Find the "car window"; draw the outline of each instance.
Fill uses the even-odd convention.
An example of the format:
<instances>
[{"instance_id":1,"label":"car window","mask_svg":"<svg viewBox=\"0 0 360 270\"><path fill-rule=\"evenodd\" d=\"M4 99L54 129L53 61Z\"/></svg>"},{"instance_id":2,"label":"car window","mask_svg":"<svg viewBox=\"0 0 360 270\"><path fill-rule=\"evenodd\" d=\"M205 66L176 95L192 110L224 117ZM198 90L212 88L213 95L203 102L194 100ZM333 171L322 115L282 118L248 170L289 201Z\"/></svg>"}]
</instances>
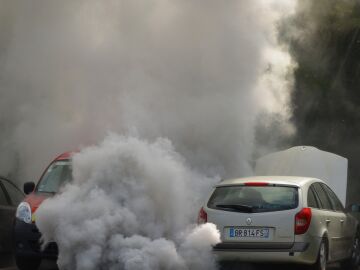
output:
<instances>
[{"instance_id":1,"label":"car window","mask_svg":"<svg viewBox=\"0 0 360 270\"><path fill-rule=\"evenodd\" d=\"M354 204L352 205L351 206L351 211L354 212L360 212L360 205L358 204Z\"/></svg>"},{"instance_id":2,"label":"car window","mask_svg":"<svg viewBox=\"0 0 360 270\"><path fill-rule=\"evenodd\" d=\"M316 197L316 196L313 186L310 186L309 191L308 189L308 193L307 200L308 198L307 204L308 202L308 207L315 208L320 208L320 206L317 198Z\"/></svg>"},{"instance_id":3,"label":"car window","mask_svg":"<svg viewBox=\"0 0 360 270\"><path fill-rule=\"evenodd\" d=\"M225 186L216 188L210 199L209 198L208 207L211 208L232 211L267 212L293 209L298 206L298 190L296 187L274 186Z\"/></svg>"},{"instance_id":4,"label":"car window","mask_svg":"<svg viewBox=\"0 0 360 270\"><path fill-rule=\"evenodd\" d=\"M336 195L327 185L323 184L321 184L321 185L327 194L333 207L336 211L344 211L344 208L341 202Z\"/></svg>"},{"instance_id":5,"label":"car window","mask_svg":"<svg viewBox=\"0 0 360 270\"><path fill-rule=\"evenodd\" d=\"M8 200L5 193L3 189L3 187L1 183L2 183L2 180L0 180L0 205L9 205Z\"/></svg>"},{"instance_id":6,"label":"car window","mask_svg":"<svg viewBox=\"0 0 360 270\"><path fill-rule=\"evenodd\" d=\"M7 192L10 197L12 204L12 205L16 206L23 200L24 196L22 192L12 184L6 180L2 181L2 182Z\"/></svg>"},{"instance_id":7,"label":"car window","mask_svg":"<svg viewBox=\"0 0 360 270\"><path fill-rule=\"evenodd\" d=\"M330 201L327 195L323 189L320 185L320 183L316 183L314 184L313 185L314 189L320 201L321 207L323 209L330 210L334 210Z\"/></svg>"},{"instance_id":8,"label":"car window","mask_svg":"<svg viewBox=\"0 0 360 270\"><path fill-rule=\"evenodd\" d=\"M36 191L40 192L55 193L59 191L60 187L71 181L72 181L72 172L71 161L67 160L63 160L65 161L57 161L50 165L49 167L40 181Z\"/></svg>"}]
</instances>

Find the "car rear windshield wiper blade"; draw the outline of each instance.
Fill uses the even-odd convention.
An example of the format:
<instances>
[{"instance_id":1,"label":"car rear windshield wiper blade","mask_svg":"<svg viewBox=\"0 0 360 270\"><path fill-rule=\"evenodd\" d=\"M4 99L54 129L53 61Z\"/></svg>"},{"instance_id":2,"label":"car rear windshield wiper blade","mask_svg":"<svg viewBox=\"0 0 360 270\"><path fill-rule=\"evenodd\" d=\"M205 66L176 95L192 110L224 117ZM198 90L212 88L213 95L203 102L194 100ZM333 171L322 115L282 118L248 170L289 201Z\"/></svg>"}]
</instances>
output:
<instances>
[{"instance_id":1,"label":"car rear windshield wiper blade","mask_svg":"<svg viewBox=\"0 0 360 270\"><path fill-rule=\"evenodd\" d=\"M54 195L58 192L52 191L50 191L38 190L38 192L51 194Z\"/></svg>"},{"instance_id":2,"label":"car rear windshield wiper blade","mask_svg":"<svg viewBox=\"0 0 360 270\"><path fill-rule=\"evenodd\" d=\"M253 212L254 208L254 207L248 205L236 204L217 204L216 207L221 208L231 209L234 210L242 212L246 212L250 213Z\"/></svg>"}]
</instances>

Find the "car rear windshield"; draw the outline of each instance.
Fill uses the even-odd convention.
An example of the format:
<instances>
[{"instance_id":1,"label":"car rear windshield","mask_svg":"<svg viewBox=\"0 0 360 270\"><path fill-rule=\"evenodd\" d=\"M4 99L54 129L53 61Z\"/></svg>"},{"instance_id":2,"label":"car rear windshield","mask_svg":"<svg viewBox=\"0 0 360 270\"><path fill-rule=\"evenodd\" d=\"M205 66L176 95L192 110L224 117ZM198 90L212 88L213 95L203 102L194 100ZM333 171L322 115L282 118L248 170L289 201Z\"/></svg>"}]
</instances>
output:
<instances>
[{"instance_id":1,"label":"car rear windshield","mask_svg":"<svg viewBox=\"0 0 360 270\"><path fill-rule=\"evenodd\" d=\"M39 192L53 193L57 193L62 186L71 181L72 181L72 170L71 161L69 160L66 160L62 161L56 161L49 166L49 167L43 176L38 185L37 190Z\"/></svg>"},{"instance_id":2,"label":"car rear windshield","mask_svg":"<svg viewBox=\"0 0 360 270\"><path fill-rule=\"evenodd\" d=\"M297 208L298 204L298 187L280 186L225 186L223 187L217 187L209 200L208 204L208 208L219 209L227 211L246 212L250 213L267 212L287 210Z\"/></svg>"}]
</instances>

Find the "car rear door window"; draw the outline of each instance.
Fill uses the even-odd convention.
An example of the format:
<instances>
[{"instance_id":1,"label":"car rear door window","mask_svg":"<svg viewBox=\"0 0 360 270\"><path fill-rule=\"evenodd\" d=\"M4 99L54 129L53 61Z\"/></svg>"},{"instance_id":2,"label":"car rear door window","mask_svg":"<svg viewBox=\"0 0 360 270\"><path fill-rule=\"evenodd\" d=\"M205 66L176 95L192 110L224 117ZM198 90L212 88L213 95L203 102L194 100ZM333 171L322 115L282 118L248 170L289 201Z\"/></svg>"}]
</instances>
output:
<instances>
[{"instance_id":1,"label":"car rear door window","mask_svg":"<svg viewBox=\"0 0 360 270\"><path fill-rule=\"evenodd\" d=\"M336 195L327 185L323 184L321 184L322 188L324 189L328 196L332 205L334 210L339 211L344 211L344 208L341 202Z\"/></svg>"},{"instance_id":2,"label":"car rear door window","mask_svg":"<svg viewBox=\"0 0 360 270\"><path fill-rule=\"evenodd\" d=\"M9 182L5 180L2 182L7 192L10 197L12 205L16 206L23 200L24 196L21 191L17 189L14 185Z\"/></svg>"},{"instance_id":3,"label":"car rear door window","mask_svg":"<svg viewBox=\"0 0 360 270\"><path fill-rule=\"evenodd\" d=\"M320 206L314 190L313 186L311 186L308 191L308 207L315 208L320 208Z\"/></svg>"},{"instance_id":4,"label":"car rear door window","mask_svg":"<svg viewBox=\"0 0 360 270\"><path fill-rule=\"evenodd\" d=\"M321 204L321 208L327 210L334 210L330 201L327 195L324 190L321 186L320 183L314 183L313 186L316 193L319 199Z\"/></svg>"}]
</instances>

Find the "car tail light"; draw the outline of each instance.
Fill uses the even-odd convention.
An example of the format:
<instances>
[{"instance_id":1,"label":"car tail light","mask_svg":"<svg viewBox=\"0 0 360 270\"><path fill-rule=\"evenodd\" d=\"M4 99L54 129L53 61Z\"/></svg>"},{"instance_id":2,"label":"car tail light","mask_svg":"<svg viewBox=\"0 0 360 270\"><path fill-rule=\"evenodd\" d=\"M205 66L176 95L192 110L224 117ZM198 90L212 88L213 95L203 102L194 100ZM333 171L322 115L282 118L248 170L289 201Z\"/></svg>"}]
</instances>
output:
<instances>
[{"instance_id":1,"label":"car tail light","mask_svg":"<svg viewBox=\"0 0 360 270\"><path fill-rule=\"evenodd\" d=\"M266 182L247 182L243 185L248 186L256 186L254 187L259 186L257 187L262 186L267 186L270 184Z\"/></svg>"},{"instance_id":2,"label":"car tail light","mask_svg":"<svg viewBox=\"0 0 360 270\"><path fill-rule=\"evenodd\" d=\"M202 224L207 223L207 214L204 209L203 207L202 207L199 212L198 217L198 224Z\"/></svg>"},{"instance_id":3,"label":"car tail light","mask_svg":"<svg viewBox=\"0 0 360 270\"><path fill-rule=\"evenodd\" d=\"M298 235L306 233L309 227L311 222L312 214L311 208L303 208L300 212L295 215L295 234Z\"/></svg>"}]
</instances>

